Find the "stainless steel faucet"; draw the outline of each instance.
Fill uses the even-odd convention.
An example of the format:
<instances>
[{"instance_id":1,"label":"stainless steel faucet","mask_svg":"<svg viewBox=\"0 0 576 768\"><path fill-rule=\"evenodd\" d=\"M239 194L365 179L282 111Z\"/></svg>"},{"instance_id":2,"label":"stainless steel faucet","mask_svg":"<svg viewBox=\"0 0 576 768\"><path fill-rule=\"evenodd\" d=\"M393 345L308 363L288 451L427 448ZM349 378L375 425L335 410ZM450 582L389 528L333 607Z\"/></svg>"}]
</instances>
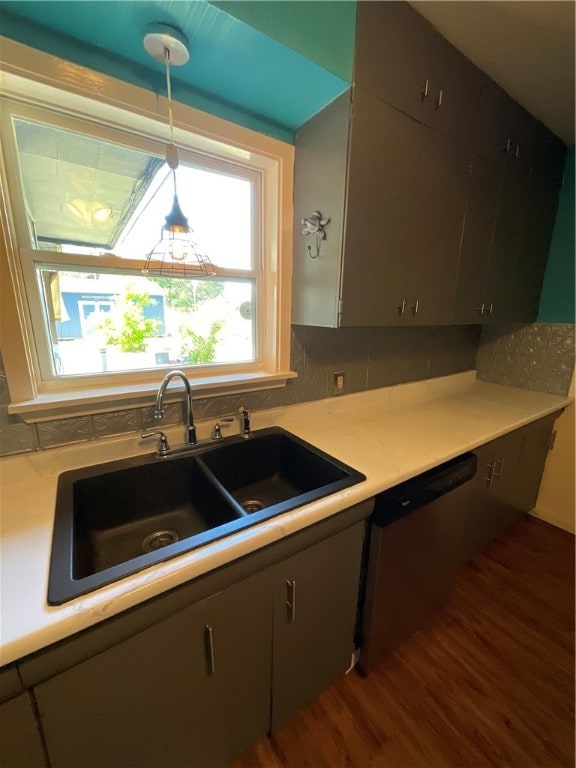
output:
<instances>
[{"instance_id":1,"label":"stainless steel faucet","mask_svg":"<svg viewBox=\"0 0 576 768\"><path fill-rule=\"evenodd\" d=\"M162 406L163 397L168 385L172 379L177 378L181 379L184 385L186 392L186 398L185 402L186 410L185 419L186 427L185 446L191 446L197 443L195 426L193 416L191 388L188 380L185 374L180 370L174 370L165 375L161 383L157 393L154 412L154 418L159 419L163 417L165 412Z\"/></svg>"}]
</instances>

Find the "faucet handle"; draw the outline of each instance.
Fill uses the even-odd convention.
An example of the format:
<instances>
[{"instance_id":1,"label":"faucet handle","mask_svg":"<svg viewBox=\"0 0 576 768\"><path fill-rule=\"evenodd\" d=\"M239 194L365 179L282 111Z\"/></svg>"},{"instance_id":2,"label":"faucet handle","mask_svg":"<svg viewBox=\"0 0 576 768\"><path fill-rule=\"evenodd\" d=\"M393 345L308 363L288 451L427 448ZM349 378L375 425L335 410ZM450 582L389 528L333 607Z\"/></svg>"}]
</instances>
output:
<instances>
[{"instance_id":1,"label":"faucet handle","mask_svg":"<svg viewBox=\"0 0 576 768\"><path fill-rule=\"evenodd\" d=\"M158 435L160 436L158 450L157 452L159 456L166 456L170 451L170 447L167 436L161 431L149 431L141 434L141 439L146 439Z\"/></svg>"},{"instance_id":2,"label":"faucet handle","mask_svg":"<svg viewBox=\"0 0 576 768\"><path fill-rule=\"evenodd\" d=\"M221 424L226 422L230 422L234 421L234 416L230 415L231 416L225 416L218 419L215 424L213 432L213 440L222 440Z\"/></svg>"}]
</instances>

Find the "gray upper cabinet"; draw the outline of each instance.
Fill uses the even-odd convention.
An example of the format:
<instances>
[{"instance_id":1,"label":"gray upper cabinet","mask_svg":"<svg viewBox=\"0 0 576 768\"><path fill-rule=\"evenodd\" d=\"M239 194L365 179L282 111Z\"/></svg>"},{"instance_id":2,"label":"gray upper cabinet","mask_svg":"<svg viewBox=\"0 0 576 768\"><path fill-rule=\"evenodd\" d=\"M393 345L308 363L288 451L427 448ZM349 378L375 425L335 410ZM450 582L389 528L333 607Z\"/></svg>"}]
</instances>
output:
<instances>
[{"instance_id":1,"label":"gray upper cabinet","mask_svg":"<svg viewBox=\"0 0 576 768\"><path fill-rule=\"evenodd\" d=\"M480 85L480 74L464 56L439 35L427 21L406 3L396 2L364 2L358 4L354 82L378 96L397 109L454 140L467 144L473 141L478 113L478 93Z\"/></svg>"},{"instance_id":2,"label":"gray upper cabinet","mask_svg":"<svg viewBox=\"0 0 576 768\"><path fill-rule=\"evenodd\" d=\"M501 176L500 169L480 156L475 156L472 162L472 170L467 198L454 303L453 322L457 324L476 324L486 321L490 314L494 301L488 285L491 246L499 199Z\"/></svg>"},{"instance_id":3,"label":"gray upper cabinet","mask_svg":"<svg viewBox=\"0 0 576 768\"><path fill-rule=\"evenodd\" d=\"M493 138L492 145L495 151L473 156L470 189L467 199L453 318L454 323L531 322L537 317L541 289L554 226L566 148L560 140L508 99L516 109L509 109L516 115L523 113L517 124L521 126L515 133L510 130L510 122L500 128L499 139ZM507 149L509 141L501 138L514 135L514 151Z\"/></svg>"},{"instance_id":4,"label":"gray upper cabinet","mask_svg":"<svg viewBox=\"0 0 576 768\"><path fill-rule=\"evenodd\" d=\"M536 121L504 91L487 76L481 73L481 82L479 92L479 110L482 117L481 128L476 132L473 149L475 154L485 159L497 167L501 167L507 162L518 163L526 168L530 168L534 146Z\"/></svg>"},{"instance_id":5,"label":"gray upper cabinet","mask_svg":"<svg viewBox=\"0 0 576 768\"><path fill-rule=\"evenodd\" d=\"M297 137L294 185L294 238L292 322L299 324L333 327L337 325L340 293L340 279L347 172L347 154L350 114L350 93L341 96L300 129ZM316 210L330 217L326 240L321 243L321 253L317 254L315 236L304 236L302 232L302 220Z\"/></svg>"},{"instance_id":6,"label":"gray upper cabinet","mask_svg":"<svg viewBox=\"0 0 576 768\"><path fill-rule=\"evenodd\" d=\"M293 323L335 327L450 323L462 226L470 170L468 153L458 144L409 117L359 85L305 125L298 135L295 181L295 241ZM301 233L301 220L315 210L332 219L318 255L309 253L310 237Z\"/></svg>"},{"instance_id":7,"label":"gray upper cabinet","mask_svg":"<svg viewBox=\"0 0 576 768\"><path fill-rule=\"evenodd\" d=\"M422 127L419 123L397 111L369 92L356 88L353 95L353 116L350 142L347 187L347 209L334 212L345 224L340 252L341 261L340 314L336 324L344 326L394 324L402 320L402 301L406 305L408 266L417 252L416 224L417 220L417 179Z\"/></svg>"},{"instance_id":8,"label":"gray upper cabinet","mask_svg":"<svg viewBox=\"0 0 576 768\"><path fill-rule=\"evenodd\" d=\"M301 128L296 137L293 323L328 327L351 326L470 324L533 320L536 314L556 209L556 197L563 169L564 145L438 34L428 22L405 2L358 2L354 87ZM302 220L316 210L331 219L319 250L314 235L302 235Z\"/></svg>"}]
</instances>

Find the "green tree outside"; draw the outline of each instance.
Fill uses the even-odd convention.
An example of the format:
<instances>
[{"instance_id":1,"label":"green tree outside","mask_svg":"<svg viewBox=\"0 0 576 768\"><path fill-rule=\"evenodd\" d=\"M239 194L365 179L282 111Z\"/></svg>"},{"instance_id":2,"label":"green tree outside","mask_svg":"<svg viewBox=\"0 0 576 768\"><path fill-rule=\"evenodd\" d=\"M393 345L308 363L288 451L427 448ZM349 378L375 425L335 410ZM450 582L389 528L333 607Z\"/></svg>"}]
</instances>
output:
<instances>
[{"instance_id":1,"label":"green tree outside","mask_svg":"<svg viewBox=\"0 0 576 768\"><path fill-rule=\"evenodd\" d=\"M208 336L201 335L184 326L180 326L180 332L183 338L182 355L187 363L194 364L210 363L214 360L217 341L217 336L223 325L223 321L214 321L211 326Z\"/></svg>"},{"instance_id":2,"label":"green tree outside","mask_svg":"<svg viewBox=\"0 0 576 768\"><path fill-rule=\"evenodd\" d=\"M114 307L95 326L95 330L102 334L105 345L118 346L122 352L145 352L149 337L156 335L160 326L160 320L144 317L144 307L156 304L147 292L136 292L128 289L125 294L115 297Z\"/></svg>"},{"instance_id":3,"label":"green tree outside","mask_svg":"<svg viewBox=\"0 0 576 768\"><path fill-rule=\"evenodd\" d=\"M205 301L216 298L222 294L224 289L224 283L219 281L201 280L203 281L184 279L157 277L148 276L148 279L156 283L165 290L165 299L168 306L172 308L187 311L196 311L201 304Z\"/></svg>"}]
</instances>

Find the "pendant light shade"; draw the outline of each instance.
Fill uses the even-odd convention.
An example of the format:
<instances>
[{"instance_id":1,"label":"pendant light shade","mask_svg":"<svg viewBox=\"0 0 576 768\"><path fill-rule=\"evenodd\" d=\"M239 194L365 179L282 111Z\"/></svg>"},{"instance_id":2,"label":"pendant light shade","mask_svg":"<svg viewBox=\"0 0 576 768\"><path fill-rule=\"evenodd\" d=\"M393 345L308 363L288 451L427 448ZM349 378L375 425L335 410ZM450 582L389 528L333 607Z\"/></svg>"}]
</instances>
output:
<instances>
[{"instance_id":1,"label":"pendant light shade","mask_svg":"<svg viewBox=\"0 0 576 768\"><path fill-rule=\"evenodd\" d=\"M215 270L207 255L200 253L196 243L192 238L193 232L180 206L177 193L176 173L179 163L177 149L173 141L173 125L170 65L182 65L188 61L189 55L186 38L178 29L164 24L151 24L146 29L144 39L144 47L151 56L165 64L170 135L170 140L166 147L166 163L171 168L174 191L173 205L165 220L159 240L146 256L144 273L171 277L182 277L208 275L215 275Z\"/></svg>"}]
</instances>

